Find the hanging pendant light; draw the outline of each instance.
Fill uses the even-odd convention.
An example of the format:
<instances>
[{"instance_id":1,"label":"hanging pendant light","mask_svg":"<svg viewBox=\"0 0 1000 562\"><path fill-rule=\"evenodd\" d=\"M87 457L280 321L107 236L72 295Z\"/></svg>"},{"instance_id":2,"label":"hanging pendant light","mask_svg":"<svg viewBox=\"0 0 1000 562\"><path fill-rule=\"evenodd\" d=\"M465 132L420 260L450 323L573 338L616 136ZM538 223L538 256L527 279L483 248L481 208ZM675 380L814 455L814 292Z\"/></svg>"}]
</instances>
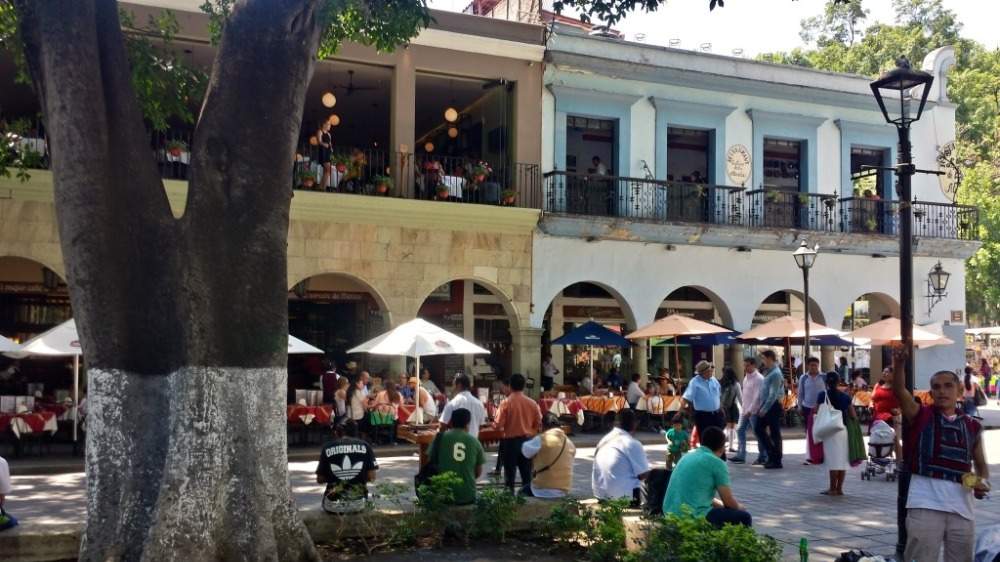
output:
<instances>
[{"instance_id":1,"label":"hanging pendant light","mask_svg":"<svg viewBox=\"0 0 1000 562\"><path fill-rule=\"evenodd\" d=\"M447 131L447 133L448 137L453 139L457 137L459 132L457 128L455 127L449 127Z\"/></svg>"},{"instance_id":2,"label":"hanging pendant light","mask_svg":"<svg viewBox=\"0 0 1000 562\"><path fill-rule=\"evenodd\" d=\"M444 117L446 121L450 123L454 123L458 118L458 111L452 107L448 107L444 113Z\"/></svg>"},{"instance_id":3,"label":"hanging pendant light","mask_svg":"<svg viewBox=\"0 0 1000 562\"><path fill-rule=\"evenodd\" d=\"M431 142L427 142L424 146L425 151L429 153L433 152L434 148L435 148L433 143Z\"/></svg>"},{"instance_id":4,"label":"hanging pendant light","mask_svg":"<svg viewBox=\"0 0 1000 562\"><path fill-rule=\"evenodd\" d=\"M336 97L332 92L328 91L322 94L321 101L324 107L329 108L333 108L336 104Z\"/></svg>"},{"instance_id":5,"label":"hanging pendant light","mask_svg":"<svg viewBox=\"0 0 1000 562\"><path fill-rule=\"evenodd\" d=\"M340 117L336 114L331 114L328 119L329 124L334 127L339 125L341 121Z\"/></svg>"}]
</instances>

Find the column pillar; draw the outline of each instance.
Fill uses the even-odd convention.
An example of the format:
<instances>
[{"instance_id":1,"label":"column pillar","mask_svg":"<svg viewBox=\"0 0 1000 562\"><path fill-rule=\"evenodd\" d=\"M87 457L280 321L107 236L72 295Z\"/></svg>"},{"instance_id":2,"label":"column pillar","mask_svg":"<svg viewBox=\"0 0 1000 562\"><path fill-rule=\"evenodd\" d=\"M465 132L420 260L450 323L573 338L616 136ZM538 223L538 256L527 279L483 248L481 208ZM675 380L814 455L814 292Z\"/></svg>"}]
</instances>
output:
<instances>
[{"instance_id":1,"label":"column pillar","mask_svg":"<svg viewBox=\"0 0 1000 562\"><path fill-rule=\"evenodd\" d=\"M413 156L415 152L415 71L412 54L409 49L400 49L396 65L393 69L390 100L391 109L390 122L390 155L394 179L397 191L402 195L409 198L413 198Z\"/></svg>"},{"instance_id":2,"label":"column pillar","mask_svg":"<svg viewBox=\"0 0 1000 562\"><path fill-rule=\"evenodd\" d=\"M744 375L743 368L743 363L744 353L742 344L733 344L728 346L729 360L730 365L736 373L739 380L742 380Z\"/></svg>"},{"instance_id":3,"label":"column pillar","mask_svg":"<svg viewBox=\"0 0 1000 562\"><path fill-rule=\"evenodd\" d=\"M648 366L647 355L648 339L641 339L633 342L634 371L640 374L640 385L644 387L648 380L647 374L648 372ZM625 376L630 377L631 373L625 374Z\"/></svg>"},{"instance_id":4,"label":"column pillar","mask_svg":"<svg viewBox=\"0 0 1000 562\"><path fill-rule=\"evenodd\" d=\"M535 385L530 391L530 395L537 398L541 389L541 337L544 330L540 328L523 328L511 331L513 346L512 360L513 371L535 380Z\"/></svg>"},{"instance_id":5,"label":"column pillar","mask_svg":"<svg viewBox=\"0 0 1000 562\"><path fill-rule=\"evenodd\" d=\"M821 371L825 373L830 371L835 370L835 361L834 354L835 348L832 346L821 346L821 356L820 354Z\"/></svg>"},{"instance_id":6,"label":"column pillar","mask_svg":"<svg viewBox=\"0 0 1000 562\"><path fill-rule=\"evenodd\" d=\"M563 327L564 322L563 309L560 296L556 296L553 301L551 314L549 322L550 337L550 341L553 341L564 334ZM554 380L554 385L561 385L565 384L565 375L566 367L564 363L565 351L565 346L561 345L552 345L549 350L552 355L552 361L559 371Z\"/></svg>"},{"instance_id":7,"label":"column pillar","mask_svg":"<svg viewBox=\"0 0 1000 562\"><path fill-rule=\"evenodd\" d=\"M463 283L463 306L462 310L463 324L463 338L469 341L475 342L475 331L474 304L473 300L474 296L474 282L466 280L461 282ZM465 373L471 374L474 361L474 355L465 355L463 358L463 368Z\"/></svg>"}]
</instances>

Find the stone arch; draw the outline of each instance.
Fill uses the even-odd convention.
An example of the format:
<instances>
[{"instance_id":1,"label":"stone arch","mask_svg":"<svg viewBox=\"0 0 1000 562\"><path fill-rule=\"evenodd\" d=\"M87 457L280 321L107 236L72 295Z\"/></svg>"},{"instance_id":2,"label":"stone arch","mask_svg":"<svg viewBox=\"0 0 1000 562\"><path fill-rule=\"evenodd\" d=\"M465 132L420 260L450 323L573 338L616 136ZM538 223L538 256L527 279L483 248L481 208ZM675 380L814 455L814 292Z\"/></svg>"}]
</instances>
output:
<instances>
[{"instance_id":1,"label":"stone arch","mask_svg":"<svg viewBox=\"0 0 1000 562\"><path fill-rule=\"evenodd\" d=\"M714 306L720 318L722 324L731 328L733 327L733 316L727 303L714 291L701 285L688 284L677 286L666 293L661 302L668 300L670 296L683 289L688 288L695 289L704 295ZM658 318L663 316L658 312L656 316Z\"/></svg>"},{"instance_id":2,"label":"stone arch","mask_svg":"<svg viewBox=\"0 0 1000 562\"><path fill-rule=\"evenodd\" d=\"M444 278L439 282L433 282L420 287L416 301L416 307L411 317L416 317L423 304L437 288L454 281L470 281L483 286L499 298L511 325L511 330L516 330L522 326L521 316L511 294L504 290L495 282L476 275L457 275Z\"/></svg>"},{"instance_id":3,"label":"stone arch","mask_svg":"<svg viewBox=\"0 0 1000 562\"><path fill-rule=\"evenodd\" d=\"M291 291L299 284L310 279L326 275L332 275L345 277L362 286L371 295L383 314L385 314L389 326L393 326L393 315L394 311L385 297L372 283L360 276L347 272L336 270L324 270L306 275L301 275L289 276L288 290Z\"/></svg>"},{"instance_id":4,"label":"stone arch","mask_svg":"<svg viewBox=\"0 0 1000 562\"><path fill-rule=\"evenodd\" d=\"M812 321L820 324L827 325L826 320L827 314L818 303L814 297L810 296L810 317ZM762 305L766 304L766 301L770 299L779 293L789 293L802 300L804 296L803 291L792 289L779 289L770 292L760 299L754 311L755 317L757 311L760 311Z\"/></svg>"},{"instance_id":5,"label":"stone arch","mask_svg":"<svg viewBox=\"0 0 1000 562\"><path fill-rule=\"evenodd\" d=\"M61 281L66 282L66 276L63 264L61 260L56 262L54 257L43 257L35 255L24 255L33 253L29 252L16 252L8 252L6 253L0 253L0 262L6 259L11 259L24 260L36 263L41 266L48 269L57 275Z\"/></svg>"},{"instance_id":6,"label":"stone arch","mask_svg":"<svg viewBox=\"0 0 1000 562\"><path fill-rule=\"evenodd\" d=\"M66 281L64 276L50 265L51 262L17 254L6 254L0 257L0 282L6 289L0 296L0 334L20 341L34 336L72 317L72 310Z\"/></svg>"},{"instance_id":7,"label":"stone arch","mask_svg":"<svg viewBox=\"0 0 1000 562\"><path fill-rule=\"evenodd\" d=\"M610 285L603 282L586 279L566 283L566 284L560 288L546 301L545 306L542 310L542 316L544 319L545 314L557 297L566 289L570 287L581 283L594 285L602 289L612 296L617 301L622 313L628 327L633 330L637 328L637 318L634 312L632 305L621 292Z\"/></svg>"},{"instance_id":8,"label":"stone arch","mask_svg":"<svg viewBox=\"0 0 1000 562\"><path fill-rule=\"evenodd\" d=\"M852 304L867 297L869 301L873 300L878 303L880 311L890 316L899 317L900 311L900 304L893 296L883 292L877 291L870 291L861 293L840 306L841 314L841 321L847 317L847 311L851 308ZM872 318L871 321L878 321L882 318Z\"/></svg>"}]
</instances>

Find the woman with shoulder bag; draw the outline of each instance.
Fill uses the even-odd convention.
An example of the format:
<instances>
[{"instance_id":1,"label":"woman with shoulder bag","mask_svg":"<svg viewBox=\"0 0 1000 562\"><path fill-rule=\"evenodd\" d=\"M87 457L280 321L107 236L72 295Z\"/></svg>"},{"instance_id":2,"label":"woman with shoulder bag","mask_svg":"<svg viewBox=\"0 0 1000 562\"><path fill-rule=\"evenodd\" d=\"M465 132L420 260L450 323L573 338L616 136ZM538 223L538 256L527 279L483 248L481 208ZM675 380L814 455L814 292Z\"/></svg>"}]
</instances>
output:
<instances>
[{"instance_id":1,"label":"woman with shoulder bag","mask_svg":"<svg viewBox=\"0 0 1000 562\"><path fill-rule=\"evenodd\" d=\"M843 485L846 475L846 471L850 463L847 425L848 419L857 417L851 404L851 397L838 389L839 376L834 372L830 372L825 375L826 390L820 392L817 398L818 409L827 404L841 413L843 423L843 427L833 433L826 435L822 439L824 462L829 471L829 488L821 493L825 495L836 496L843 496Z\"/></svg>"}]
</instances>

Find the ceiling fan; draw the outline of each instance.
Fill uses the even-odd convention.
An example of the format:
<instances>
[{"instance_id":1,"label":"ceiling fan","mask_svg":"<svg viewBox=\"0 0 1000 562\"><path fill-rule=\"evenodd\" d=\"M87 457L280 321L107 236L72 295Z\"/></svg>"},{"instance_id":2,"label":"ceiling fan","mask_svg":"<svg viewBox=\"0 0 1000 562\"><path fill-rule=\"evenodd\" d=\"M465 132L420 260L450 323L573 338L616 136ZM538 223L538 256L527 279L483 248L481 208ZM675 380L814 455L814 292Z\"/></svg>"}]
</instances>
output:
<instances>
[{"instance_id":1,"label":"ceiling fan","mask_svg":"<svg viewBox=\"0 0 1000 562\"><path fill-rule=\"evenodd\" d=\"M372 86L355 86L353 83L354 70L347 70L348 76L349 77L348 84L344 85L340 84L332 84L329 86L333 89L340 89L346 91L346 95L350 96L355 91L375 90L379 88Z\"/></svg>"}]
</instances>

